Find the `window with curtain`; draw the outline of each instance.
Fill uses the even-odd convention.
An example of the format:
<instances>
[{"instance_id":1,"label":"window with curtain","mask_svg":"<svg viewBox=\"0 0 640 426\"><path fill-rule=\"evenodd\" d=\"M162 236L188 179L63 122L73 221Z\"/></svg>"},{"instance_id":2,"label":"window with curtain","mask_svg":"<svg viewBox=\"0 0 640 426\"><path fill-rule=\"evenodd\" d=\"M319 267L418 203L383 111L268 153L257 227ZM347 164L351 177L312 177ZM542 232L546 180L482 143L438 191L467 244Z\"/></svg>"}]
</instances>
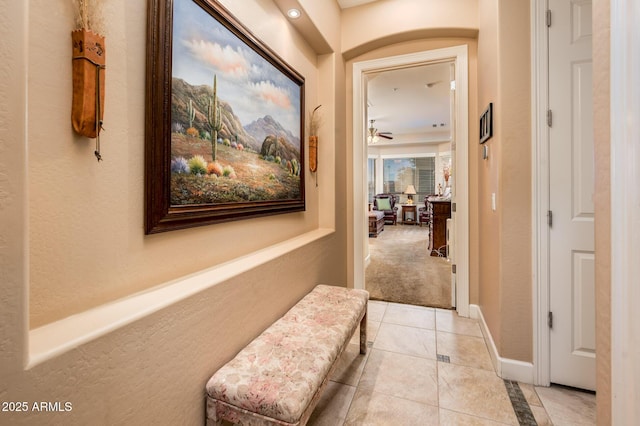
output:
<instances>
[{"instance_id":1,"label":"window with curtain","mask_svg":"<svg viewBox=\"0 0 640 426\"><path fill-rule=\"evenodd\" d=\"M435 157L414 157L412 158L387 158L383 160L383 192L390 193L400 196L399 195L403 193L409 184L414 184L417 193L414 197L415 202L420 203L426 196L435 193Z\"/></svg>"},{"instance_id":2,"label":"window with curtain","mask_svg":"<svg viewBox=\"0 0 640 426\"><path fill-rule=\"evenodd\" d=\"M368 182L368 202L373 204L373 198L375 194L375 185L376 163L375 158L368 158L368 166L367 170Z\"/></svg>"}]
</instances>

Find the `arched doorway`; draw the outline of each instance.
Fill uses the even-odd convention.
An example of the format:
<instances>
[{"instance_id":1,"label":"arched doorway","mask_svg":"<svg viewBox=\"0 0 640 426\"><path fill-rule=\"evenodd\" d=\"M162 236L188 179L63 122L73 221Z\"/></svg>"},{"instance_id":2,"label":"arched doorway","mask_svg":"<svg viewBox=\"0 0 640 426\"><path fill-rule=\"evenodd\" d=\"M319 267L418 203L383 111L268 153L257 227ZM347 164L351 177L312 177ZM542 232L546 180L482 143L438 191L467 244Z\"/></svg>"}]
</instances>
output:
<instances>
[{"instance_id":1,"label":"arched doorway","mask_svg":"<svg viewBox=\"0 0 640 426\"><path fill-rule=\"evenodd\" d=\"M455 302L456 309L461 316L469 316L469 210L468 177L468 57L467 45L458 46L372 60L357 62L353 65L353 238L353 282L355 288L364 288L365 249L367 232L367 224L365 220L367 177L367 147L365 142L367 131L365 120L366 94L365 88L366 74L392 68L421 65L439 61L452 61L455 65L455 137L454 141L456 154L454 163L457 185L453 200L453 215L456 226L455 238L456 280Z\"/></svg>"}]
</instances>

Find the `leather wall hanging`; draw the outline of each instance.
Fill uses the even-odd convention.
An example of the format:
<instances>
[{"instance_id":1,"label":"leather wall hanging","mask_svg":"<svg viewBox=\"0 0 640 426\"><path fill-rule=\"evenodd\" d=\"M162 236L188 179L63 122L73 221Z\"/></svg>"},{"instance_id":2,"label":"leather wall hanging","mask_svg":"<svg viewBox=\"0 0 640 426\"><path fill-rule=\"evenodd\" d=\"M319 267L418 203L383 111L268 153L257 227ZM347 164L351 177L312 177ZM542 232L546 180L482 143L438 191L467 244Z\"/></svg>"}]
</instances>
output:
<instances>
[{"instance_id":1,"label":"leather wall hanging","mask_svg":"<svg viewBox=\"0 0 640 426\"><path fill-rule=\"evenodd\" d=\"M310 121L309 128L310 132L309 141L309 168L311 172L317 172L317 160L318 138L317 133L320 123L319 116L316 115L317 110L322 106L320 105L314 109L310 115Z\"/></svg>"},{"instance_id":2,"label":"leather wall hanging","mask_svg":"<svg viewBox=\"0 0 640 426\"><path fill-rule=\"evenodd\" d=\"M106 64L105 37L90 30L89 22L95 10L88 0L77 0L79 29L72 31L72 69L73 91L71 120L73 129L78 134L90 138L96 138L96 148L94 153L98 161L102 160L100 152L100 133L103 128L105 89L105 76Z\"/></svg>"}]
</instances>

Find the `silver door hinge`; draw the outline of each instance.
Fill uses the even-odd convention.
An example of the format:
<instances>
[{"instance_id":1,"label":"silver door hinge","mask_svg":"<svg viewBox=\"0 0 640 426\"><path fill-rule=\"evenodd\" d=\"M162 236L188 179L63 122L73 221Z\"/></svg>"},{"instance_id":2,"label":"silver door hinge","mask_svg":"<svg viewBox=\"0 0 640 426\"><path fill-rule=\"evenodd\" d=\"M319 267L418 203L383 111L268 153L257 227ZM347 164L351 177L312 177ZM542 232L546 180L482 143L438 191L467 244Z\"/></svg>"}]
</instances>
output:
<instances>
[{"instance_id":1,"label":"silver door hinge","mask_svg":"<svg viewBox=\"0 0 640 426\"><path fill-rule=\"evenodd\" d=\"M548 226L551 227L552 227L553 223L553 215L551 210L549 210L548 213Z\"/></svg>"},{"instance_id":2,"label":"silver door hinge","mask_svg":"<svg viewBox=\"0 0 640 426\"><path fill-rule=\"evenodd\" d=\"M546 13L546 23L547 27L550 27L552 22L552 14L551 10L547 10Z\"/></svg>"},{"instance_id":3,"label":"silver door hinge","mask_svg":"<svg viewBox=\"0 0 640 426\"><path fill-rule=\"evenodd\" d=\"M552 127L553 119L552 112L553 111L549 109L547 112L547 123L548 127Z\"/></svg>"},{"instance_id":4,"label":"silver door hinge","mask_svg":"<svg viewBox=\"0 0 640 426\"><path fill-rule=\"evenodd\" d=\"M548 324L549 328L553 328L553 314L554 313L550 312L548 314Z\"/></svg>"},{"instance_id":5,"label":"silver door hinge","mask_svg":"<svg viewBox=\"0 0 640 426\"><path fill-rule=\"evenodd\" d=\"M451 267L452 273L455 274L456 274L457 266L456 264L452 264Z\"/></svg>"},{"instance_id":6,"label":"silver door hinge","mask_svg":"<svg viewBox=\"0 0 640 426\"><path fill-rule=\"evenodd\" d=\"M454 202L455 203L451 203L451 208L452 212L456 212L456 203Z\"/></svg>"}]
</instances>

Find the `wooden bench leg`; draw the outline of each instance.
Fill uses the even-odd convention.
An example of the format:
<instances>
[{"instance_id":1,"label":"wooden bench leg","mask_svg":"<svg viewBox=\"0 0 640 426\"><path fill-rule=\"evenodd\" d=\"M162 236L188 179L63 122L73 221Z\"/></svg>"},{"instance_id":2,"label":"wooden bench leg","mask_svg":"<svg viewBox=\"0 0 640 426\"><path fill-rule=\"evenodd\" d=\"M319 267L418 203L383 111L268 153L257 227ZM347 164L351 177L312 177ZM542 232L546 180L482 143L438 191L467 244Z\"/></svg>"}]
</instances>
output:
<instances>
[{"instance_id":1,"label":"wooden bench leg","mask_svg":"<svg viewBox=\"0 0 640 426\"><path fill-rule=\"evenodd\" d=\"M367 311L365 308L365 312L362 319L360 323L360 354L366 354L367 348Z\"/></svg>"}]
</instances>

